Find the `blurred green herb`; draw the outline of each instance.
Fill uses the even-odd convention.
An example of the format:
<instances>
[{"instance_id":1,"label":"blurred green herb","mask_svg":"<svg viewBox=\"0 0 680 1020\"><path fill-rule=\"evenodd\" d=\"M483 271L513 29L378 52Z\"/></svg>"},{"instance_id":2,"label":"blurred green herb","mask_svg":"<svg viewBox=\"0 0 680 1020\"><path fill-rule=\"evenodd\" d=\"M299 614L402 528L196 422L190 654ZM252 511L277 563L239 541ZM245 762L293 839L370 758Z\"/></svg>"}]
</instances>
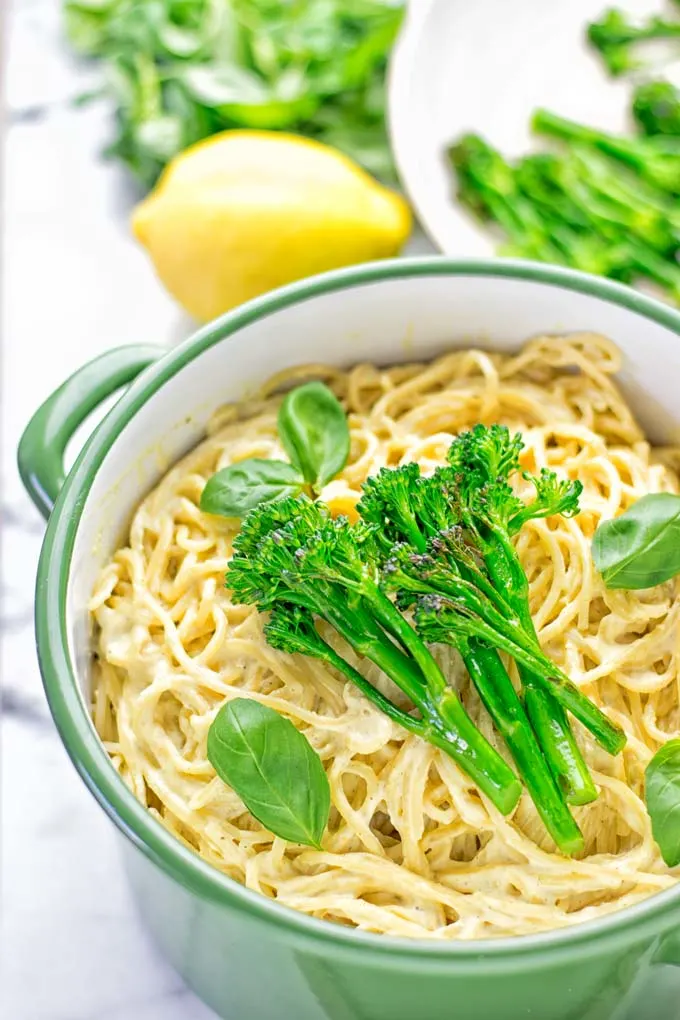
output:
<instances>
[{"instance_id":1,"label":"blurred green herb","mask_svg":"<svg viewBox=\"0 0 680 1020\"><path fill-rule=\"evenodd\" d=\"M151 187L168 161L187 146L211 134L230 128L283 129L305 134L341 149L379 177L390 179L394 176L386 135L383 80L388 55L403 18L403 0L144 0L65 0L66 34L77 52L103 61L106 93L113 101L117 134L107 153L123 160L147 188Z\"/></svg>"}]
</instances>

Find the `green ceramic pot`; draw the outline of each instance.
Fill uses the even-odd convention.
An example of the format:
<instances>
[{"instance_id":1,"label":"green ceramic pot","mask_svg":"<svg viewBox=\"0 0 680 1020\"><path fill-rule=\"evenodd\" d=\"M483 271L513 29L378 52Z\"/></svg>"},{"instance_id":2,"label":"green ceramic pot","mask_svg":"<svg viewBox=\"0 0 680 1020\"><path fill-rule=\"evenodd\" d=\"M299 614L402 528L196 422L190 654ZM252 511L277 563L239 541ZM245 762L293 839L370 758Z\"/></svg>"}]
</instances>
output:
<instances>
[{"instance_id":1,"label":"green ceramic pot","mask_svg":"<svg viewBox=\"0 0 680 1020\"><path fill-rule=\"evenodd\" d=\"M61 737L78 771L119 832L127 870L143 916L163 950L192 988L222 1017L232 1020L625 1020L680 1020L680 885L627 910L596 921L536 937L455 943L385 938L310 919L240 887L183 847L138 804L112 768L89 719L90 652L86 605L98 570L120 539L134 507L170 464L200 439L209 415L221 403L241 396L258 381L287 366L313 360L345 365L366 359L384 363L428 357L447 348L475 343L510 351L535 333L591 330L611 335L626 355L620 379L653 441L663 441L680 420L677 397L680 380L680 314L617 284L558 269L510 261L466 262L436 258L375 264L326 275L268 295L209 325L180 347L160 357L154 348L122 348L104 355L74 375L40 409L27 428L18 453L26 489L49 518L36 589L37 642L47 696ZM135 379L94 433L66 479L63 468L64 447L76 427L103 398Z\"/></svg>"}]
</instances>

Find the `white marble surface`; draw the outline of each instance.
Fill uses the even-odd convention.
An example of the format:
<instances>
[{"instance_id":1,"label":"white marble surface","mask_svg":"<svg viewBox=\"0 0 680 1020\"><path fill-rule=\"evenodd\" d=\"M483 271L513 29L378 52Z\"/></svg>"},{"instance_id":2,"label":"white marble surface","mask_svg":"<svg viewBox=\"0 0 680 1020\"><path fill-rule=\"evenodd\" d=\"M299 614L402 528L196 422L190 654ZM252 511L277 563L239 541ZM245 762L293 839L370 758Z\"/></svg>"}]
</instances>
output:
<instances>
[{"instance_id":1,"label":"white marble surface","mask_svg":"<svg viewBox=\"0 0 680 1020\"><path fill-rule=\"evenodd\" d=\"M60 0L17 0L8 25L7 97L10 109L6 146L2 432L3 623L2 812L2 1016L16 1020L204 1020L214 1015L193 997L157 953L136 916L122 874L110 826L81 783L61 747L44 703L33 643L32 590L44 525L22 491L13 460L20 431L42 398L82 362L107 347L140 339L171 343L187 331L187 325L156 283L145 258L127 235L127 211L135 196L121 171L97 156L107 134L106 111L99 105L74 110L69 101L93 81L93 70L72 65L60 36Z\"/></svg>"},{"instance_id":2,"label":"white marble surface","mask_svg":"<svg viewBox=\"0 0 680 1020\"><path fill-rule=\"evenodd\" d=\"M2 869L3 881L0 1013L9 1020L207 1020L214 1015L187 990L154 949L136 915L122 875L110 825L78 779L60 744L44 703L33 641L32 610L34 577L44 525L22 490L14 462L20 432L39 402L84 361L111 346L140 340L171 345L192 329L161 290L144 256L131 239L126 224L136 194L124 171L98 157L107 136L107 113L99 103L79 110L71 105L72 98L93 85L97 72L72 62L60 34L60 0L16 0L7 23L7 96L9 111L5 159L2 451L3 580L2 585ZM416 240L412 250L427 250L426 242Z\"/></svg>"}]
</instances>

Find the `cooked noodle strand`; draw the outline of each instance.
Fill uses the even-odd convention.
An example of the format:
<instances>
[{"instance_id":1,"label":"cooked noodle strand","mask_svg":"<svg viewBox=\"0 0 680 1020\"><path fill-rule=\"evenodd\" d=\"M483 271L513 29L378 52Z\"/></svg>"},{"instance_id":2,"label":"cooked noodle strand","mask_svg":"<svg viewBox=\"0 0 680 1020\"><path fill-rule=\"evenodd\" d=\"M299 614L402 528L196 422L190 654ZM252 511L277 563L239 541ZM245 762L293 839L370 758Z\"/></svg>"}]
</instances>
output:
<instances>
[{"instance_id":1,"label":"cooked noodle strand","mask_svg":"<svg viewBox=\"0 0 680 1020\"><path fill-rule=\"evenodd\" d=\"M93 719L117 770L136 796L174 834L222 872L264 895L316 917L392 935L460 939L527 934L575 923L636 902L678 880L657 852L642 796L645 765L663 742L680 734L680 602L675 581L644 592L607 591L591 565L590 544L599 519L622 511L647 492L678 491L677 476L655 456L613 380L621 359L613 343L591 333L565 338L540 337L514 357L471 350L451 352L432 363L380 368L363 364L345 372L322 366L296 368L273 379L252 401L217 412L206 440L172 469L136 511L126 544L103 569L90 605L97 627ZM587 843L581 861L558 855L526 793L511 818L503 818L445 754L398 728L336 672L319 662L277 652L266 644L258 611L232 603L223 581L238 524L200 513L197 505L204 482L213 472L245 457L284 457L275 428L281 389L311 376L325 380L348 407L353 450L346 469L322 493L334 513L353 513L363 479L381 467L416 460L427 473L443 462L452 437L477 422L506 424L524 435L523 467L535 472L545 466L584 484L579 517L530 521L518 537L518 550L530 582L531 607L544 649L629 736L624 753L612 759L575 723L575 729L600 792L598 801L574 811ZM217 778L205 754L208 728L225 698L252 697L286 715L305 733L327 767L333 805L322 852L291 845L262 829L235 794ZM483 733L500 746L491 724L453 650L438 650L440 661ZM352 661L391 696L404 699L373 665Z\"/></svg>"}]
</instances>

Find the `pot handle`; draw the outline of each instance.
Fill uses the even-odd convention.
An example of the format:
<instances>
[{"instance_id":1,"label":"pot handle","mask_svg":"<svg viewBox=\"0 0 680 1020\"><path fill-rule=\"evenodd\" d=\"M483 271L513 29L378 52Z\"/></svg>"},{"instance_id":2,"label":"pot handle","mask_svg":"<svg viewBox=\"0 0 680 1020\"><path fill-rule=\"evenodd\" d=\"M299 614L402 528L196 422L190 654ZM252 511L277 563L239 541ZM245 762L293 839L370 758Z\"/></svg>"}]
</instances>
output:
<instances>
[{"instance_id":1,"label":"pot handle","mask_svg":"<svg viewBox=\"0 0 680 1020\"><path fill-rule=\"evenodd\" d=\"M75 431L96 407L117 390L129 383L164 353L162 348L150 345L131 345L113 349L97 357L80 368L46 399L33 416L24 431L18 447L18 466L23 485L36 507L47 519L65 479L64 457L67 446Z\"/></svg>"}]
</instances>

